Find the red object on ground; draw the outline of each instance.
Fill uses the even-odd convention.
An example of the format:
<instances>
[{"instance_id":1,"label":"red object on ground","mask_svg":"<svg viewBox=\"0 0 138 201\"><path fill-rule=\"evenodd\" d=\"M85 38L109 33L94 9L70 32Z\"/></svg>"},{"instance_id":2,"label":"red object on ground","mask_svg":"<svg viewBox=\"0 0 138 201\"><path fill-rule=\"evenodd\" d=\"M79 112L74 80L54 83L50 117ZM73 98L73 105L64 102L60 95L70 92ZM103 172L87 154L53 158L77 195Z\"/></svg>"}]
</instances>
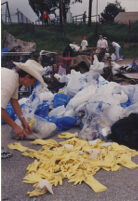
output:
<instances>
[{"instance_id":1,"label":"red object on ground","mask_svg":"<svg viewBox=\"0 0 138 201\"><path fill-rule=\"evenodd\" d=\"M61 67L66 68L66 72L69 73L69 70L70 64L73 58L71 57L63 57L59 56L58 59L57 63L59 66L59 64L64 66Z\"/></svg>"}]
</instances>

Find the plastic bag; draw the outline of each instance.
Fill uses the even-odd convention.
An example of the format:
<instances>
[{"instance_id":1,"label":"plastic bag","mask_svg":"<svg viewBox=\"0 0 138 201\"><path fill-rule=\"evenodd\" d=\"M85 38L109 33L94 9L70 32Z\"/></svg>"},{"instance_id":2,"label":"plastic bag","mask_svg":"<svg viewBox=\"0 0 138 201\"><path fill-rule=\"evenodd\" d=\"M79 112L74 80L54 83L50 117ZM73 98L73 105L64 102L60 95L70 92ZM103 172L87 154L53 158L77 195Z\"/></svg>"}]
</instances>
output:
<instances>
[{"instance_id":1,"label":"plastic bag","mask_svg":"<svg viewBox=\"0 0 138 201\"><path fill-rule=\"evenodd\" d=\"M44 100L42 103L43 104L39 104L36 109L34 113L34 114L43 118L47 117L49 112L49 104L48 106L47 101Z\"/></svg>"},{"instance_id":2,"label":"plastic bag","mask_svg":"<svg viewBox=\"0 0 138 201\"><path fill-rule=\"evenodd\" d=\"M34 117L38 117L32 120L34 120L34 124L33 122L31 129L32 127L32 134L28 134L27 138L24 139L27 140L42 139L43 139L47 138L53 135L56 130L56 124L49 122L42 118L37 116ZM12 128L11 134L13 138L18 139L18 138L15 134ZM22 127L22 125L19 119L17 119L16 122L18 125ZM30 119L30 118L26 118L26 119L29 123Z\"/></svg>"},{"instance_id":3,"label":"plastic bag","mask_svg":"<svg viewBox=\"0 0 138 201\"><path fill-rule=\"evenodd\" d=\"M17 116L10 102L9 102L6 107L5 110L7 112L11 119L15 121L17 118ZM2 125L6 124L2 119Z\"/></svg>"},{"instance_id":4,"label":"plastic bag","mask_svg":"<svg viewBox=\"0 0 138 201\"><path fill-rule=\"evenodd\" d=\"M71 97L73 97L77 92L81 90L86 86L86 81L88 80L86 80L84 75L83 75L79 72L74 71L76 70L71 70L70 78L66 89L67 91L67 95Z\"/></svg>"},{"instance_id":5,"label":"plastic bag","mask_svg":"<svg viewBox=\"0 0 138 201\"><path fill-rule=\"evenodd\" d=\"M48 120L50 122L52 122L56 124L57 128L57 130L62 131L62 130L66 130L70 129L76 124L77 120L76 118L66 116L64 117L59 118L53 117L49 117Z\"/></svg>"},{"instance_id":6,"label":"plastic bag","mask_svg":"<svg viewBox=\"0 0 138 201\"><path fill-rule=\"evenodd\" d=\"M64 105L57 107L50 111L49 113L49 117L53 116L58 117L59 117L63 116L66 109L65 109Z\"/></svg>"},{"instance_id":7,"label":"plastic bag","mask_svg":"<svg viewBox=\"0 0 138 201\"><path fill-rule=\"evenodd\" d=\"M59 93L54 96L53 105L54 108L62 105L67 105L67 103L68 103L70 99L67 95Z\"/></svg>"},{"instance_id":8,"label":"plastic bag","mask_svg":"<svg viewBox=\"0 0 138 201\"><path fill-rule=\"evenodd\" d=\"M53 123L45 121L42 121L38 119L35 119L35 123L32 128L33 133L30 135L28 135L28 139L32 140L37 139L44 139L50 137L56 130L56 125Z\"/></svg>"}]
</instances>

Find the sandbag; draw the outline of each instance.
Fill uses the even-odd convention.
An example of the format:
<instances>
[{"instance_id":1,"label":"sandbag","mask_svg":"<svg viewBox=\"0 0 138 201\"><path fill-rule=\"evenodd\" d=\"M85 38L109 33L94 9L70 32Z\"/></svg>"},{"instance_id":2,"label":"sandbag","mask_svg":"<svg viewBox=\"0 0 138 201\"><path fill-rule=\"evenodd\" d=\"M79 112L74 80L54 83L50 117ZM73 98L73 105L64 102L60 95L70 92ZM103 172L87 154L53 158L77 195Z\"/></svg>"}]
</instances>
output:
<instances>
[{"instance_id":1,"label":"sandbag","mask_svg":"<svg viewBox=\"0 0 138 201\"><path fill-rule=\"evenodd\" d=\"M30 140L39 139L44 139L52 136L56 130L56 126L55 124L50 122L42 121L37 120L36 122L35 120L35 123L32 128L33 133L30 135L28 135L28 139Z\"/></svg>"},{"instance_id":2,"label":"sandbag","mask_svg":"<svg viewBox=\"0 0 138 201\"><path fill-rule=\"evenodd\" d=\"M27 138L24 138L24 140L28 140L41 139L45 139L52 136L55 133L56 129L56 125L53 123L45 121L43 121L40 119L35 119L35 122L33 126L32 124L32 134L28 134ZM16 136L12 128L11 133L12 138L17 140L20 139L20 138ZM16 122L20 127L21 125L21 123L16 121Z\"/></svg>"}]
</instances>

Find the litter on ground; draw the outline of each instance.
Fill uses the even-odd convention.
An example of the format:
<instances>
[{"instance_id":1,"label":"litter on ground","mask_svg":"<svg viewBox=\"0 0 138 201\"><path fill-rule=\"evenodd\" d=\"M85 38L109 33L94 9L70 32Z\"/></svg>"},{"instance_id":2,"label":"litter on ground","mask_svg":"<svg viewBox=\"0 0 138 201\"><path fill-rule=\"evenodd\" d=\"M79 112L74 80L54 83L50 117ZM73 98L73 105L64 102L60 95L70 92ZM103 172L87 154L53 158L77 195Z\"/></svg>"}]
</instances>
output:
<instances>
[{"instance_id":1,"label":"litter on ground","mask_svg":"<svg viewBox=\"0 0 138 201\"><path fill-rule=\"evenodd\" d=\"M31 149L27 147L22 146L21 144L16 142L8 145L9 148L17 150L21 152L23 156L34 158L34 162L28 165L26 175L23 179L23 182L32 184L35 189L31 192L26 192L30 197L37 196L44 194L48 191L53 194L52 186L63 185L63 179L67 178L69 183L80 184L84 182L91 187L94 192L101 192L107 190L107 187L102 184L93 177L101 169L108 171L115 171L120 170L122 166L133 169L138 167L131 159L134 156L138 155L138 152L127 147L123 145L120 145L114 142L107 143L98 139L92 142L77 138L77 133L67 133L65 132L58 136L59 138L63 138L68 140L58 142L52 139L45 140L37 139L30 143L35 144L42 145L42 146L39 150Z\"/></svg>"}]
</instances>

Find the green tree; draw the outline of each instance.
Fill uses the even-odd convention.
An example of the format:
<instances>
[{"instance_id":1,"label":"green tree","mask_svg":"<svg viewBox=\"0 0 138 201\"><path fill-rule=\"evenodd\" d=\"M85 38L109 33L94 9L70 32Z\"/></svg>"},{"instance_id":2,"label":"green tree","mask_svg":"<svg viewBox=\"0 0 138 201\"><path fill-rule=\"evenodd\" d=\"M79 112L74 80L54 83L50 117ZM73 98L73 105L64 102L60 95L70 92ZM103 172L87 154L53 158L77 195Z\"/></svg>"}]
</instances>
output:
<instances>
[{"instance_id":1,"label":"green tree","mask_svg":"<svg viewBox=\"0 0 138 201\"><path fill-rule=\"evenodd\" d=\"M113 22L115 17L117 16L119 12L125 12L125 9L121 7L120 1L119 3L117 0L114 2L116 3L108 3L104 10L101 14L102 17L104 22Z\"/></svg>"},{"instance_id":2,"label":"green tree","mask_svg":"<svg viewBox=\"0 0 138 201\"><path fill-rule=\"evenodd\" d=\"M42 21L43 12L46 11L50 12L50 11L52 8L59 9L60 23L61 21L61 24L63 19L65 23L66 21L66 13L68 12L69 6L71 3L75 3L78 2L82 3L82 0L74 0L73 2L70 0L28 0L30 5L41 21Z\"/></svg>"}]
</instances>

